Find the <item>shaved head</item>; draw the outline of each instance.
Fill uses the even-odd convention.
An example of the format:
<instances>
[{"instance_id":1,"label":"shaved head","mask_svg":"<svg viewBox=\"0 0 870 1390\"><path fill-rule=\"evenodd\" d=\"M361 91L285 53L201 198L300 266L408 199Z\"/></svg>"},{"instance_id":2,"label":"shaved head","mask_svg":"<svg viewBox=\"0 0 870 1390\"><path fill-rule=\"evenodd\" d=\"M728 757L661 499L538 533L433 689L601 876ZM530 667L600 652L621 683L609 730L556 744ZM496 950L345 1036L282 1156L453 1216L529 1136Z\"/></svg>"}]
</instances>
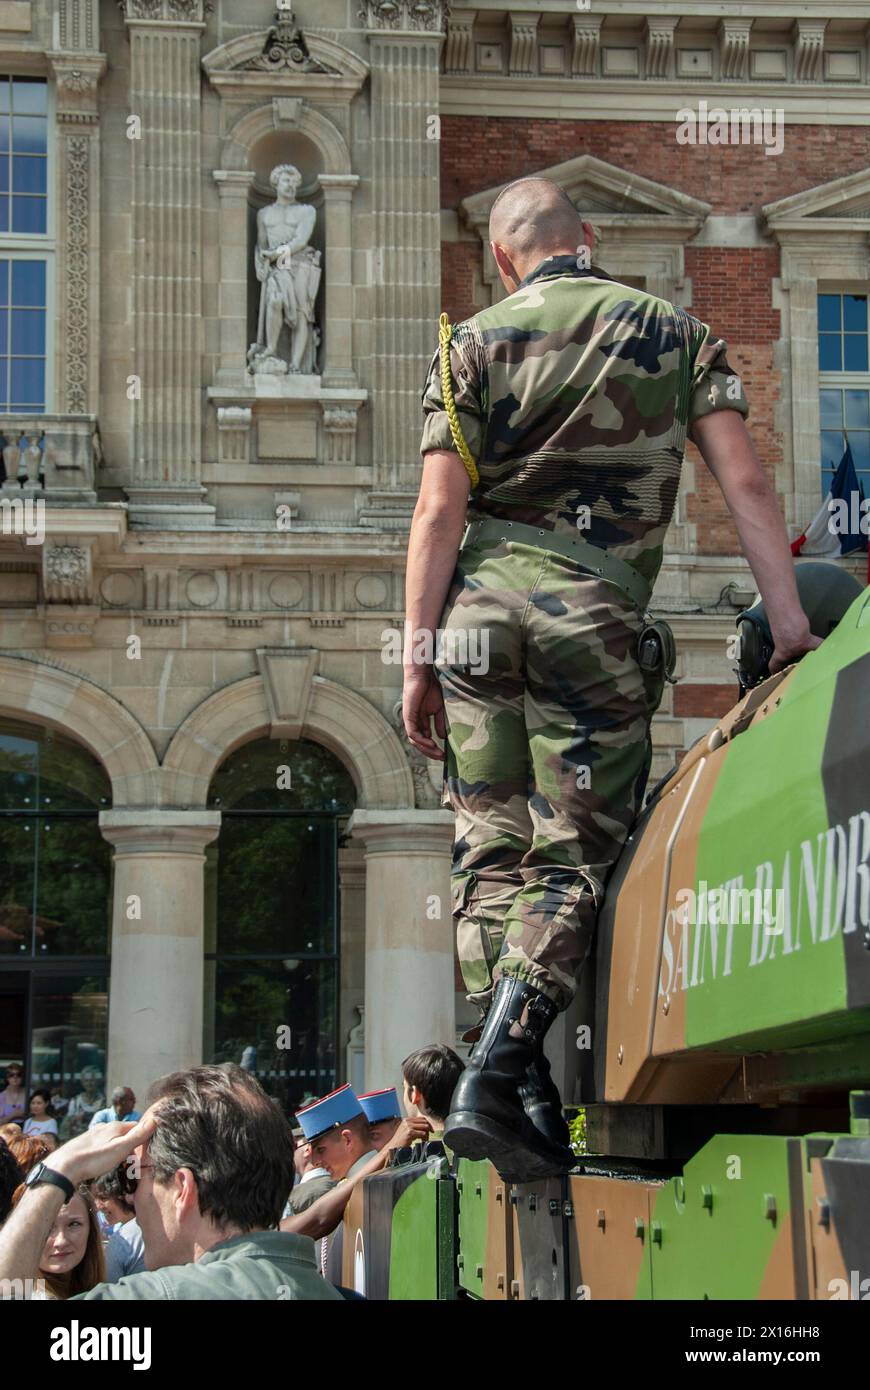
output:
<instances>
[{"instance_id":1,"label":"shaved head","mask_svg":"<svg viewBox=\"0 0 870 1390\"><path fill-rule=\"evenodd\" d=\"M504 249L515 264L538 263L549 255L574 252L584 243L584 225L581 216L561 187L550 179L539 177L529 177L516 180L506 186L495 200L491 210L489 226L489 239Z\"/></svg>"}]
</instances>

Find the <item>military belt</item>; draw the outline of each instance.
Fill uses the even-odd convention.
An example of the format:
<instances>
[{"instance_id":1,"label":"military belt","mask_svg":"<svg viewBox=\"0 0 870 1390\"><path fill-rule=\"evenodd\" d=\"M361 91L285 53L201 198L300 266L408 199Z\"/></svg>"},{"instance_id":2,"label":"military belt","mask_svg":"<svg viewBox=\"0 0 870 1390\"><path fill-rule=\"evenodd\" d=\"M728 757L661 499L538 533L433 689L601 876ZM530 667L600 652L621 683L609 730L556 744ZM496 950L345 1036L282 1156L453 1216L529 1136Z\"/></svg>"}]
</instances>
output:
<instances>
[{"instance_id":1,"label":"military belt","mask_svg":"<svg viewBox=\"0 0 870 1390\"><path fill-rule=\"evenodd\" d=\"M485 541L512 541L560 555L576 562L580 568L618 586L642 613L646 610L653 589L647 580L629 564L581 538L494 517L487 517L472 521L467 526L461 542L461 548Z\"/></svg>"}]
</instances>

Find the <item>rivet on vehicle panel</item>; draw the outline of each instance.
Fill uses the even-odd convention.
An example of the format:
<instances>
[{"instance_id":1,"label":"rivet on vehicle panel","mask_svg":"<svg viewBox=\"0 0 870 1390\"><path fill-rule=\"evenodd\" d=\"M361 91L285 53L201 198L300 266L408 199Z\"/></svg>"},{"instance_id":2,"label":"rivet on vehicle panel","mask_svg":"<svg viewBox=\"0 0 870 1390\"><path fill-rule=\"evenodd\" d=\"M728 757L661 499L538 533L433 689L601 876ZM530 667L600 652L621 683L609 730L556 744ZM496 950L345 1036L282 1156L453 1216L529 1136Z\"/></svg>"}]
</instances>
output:
<instances>
[{"instance_id":1,"label":"rivet on vehicle panel","mask_svg":"<svg viewBox=\"0 0 870 1390\"><path fill-rule=\"evenodd\" d=\"M496 1286L498 1290L505 1290L505 1275L502 1273L498 1273L496 1280Z\"/></svg>"},{"instance_id":2,"label":"rivet on vehicle panel","mask_svg":"<svg viewBox=\"0 0 870 1390\"><path fill-rule=\"evenodd\" d=\"M563 1205L563 1215L567 1218L573 1218L574 1212L573 1203L570 1201L565 1201Z\"/></svg>"},{"instance_id":3,"label":"rivet on vehicle panel","mask_svg":"<svg viewBox=\"0 0 870 1390\"><path fill-rule=\"evenodd\" d=\"M771 1194L765 1194L765 1218L775 1224L777 1217L777 1206L775 1196Z\"/></svg>"},{"instance_id":4,"label":"rivet on vehicle panel","mask_svg":"<svg viewBox=\"0 0 870 1390\"><path fill-rule=\"evenodd\" d=\"M519 1298L520 1291L519 1280L511 1280L510 1292L512 1298Z\"/></svg>"},{"instance_id":5,"label":"rivet on vehicle panel","mask_svg":"<svg viewBox=\"0 0 870 1390\"><path fill-rule=\"evenodd\" d=\"M635 1219L635 1235L642 1240L644 1239L645 1229L645 1223L643 1218L637 1217Z\"/></svg>"},{"instance_id":6,"label":"rivet on vehicle panel","mask_svg":"<svg viewBox=\"0 0 870 1390\"><path fill-rule=\"evenodd\" d=\"M596 1214L596 1218L597 1226L604 1231L606 1222L604 1209L597 1209Z\"/></svg>"},{"instance_id":7,"label":"rivet on vehicle panel","mask_svg":"<svg viewBox=\"0 0 870 1390\"><path fill-rule=\"evenodd\" d=\"M483 1264L479 1264L475 1266L475 1277L479 1279L483 1278Z\"/></svg>"},{"instance_id":8,"label":"rivet on vehicle panel","mask_svg":"<svg viewBox=\"0 0 870 1390\"><path fill-rule=\"evenodd\" d=\"M670 1000L669 995L666 995L663 1000L662 1006L662 1010L665 1015L669 1014Z\"/></svg>"},{"instance_id":9,"label":"rivet on vehicle panel","mask_svg":"<svg viewBox=\"0 0 870 1390\"><path fill-rule=\"evenodd\" d=\"M457 1258L457 1265L460 1269L464 1268L464 1254L459 1254Z\"/></svg>"},{"instance_id":10,"label":"rivet on vehicle panel","mask_svg":"<svg viewBox=\"0 0 870 1390\"><path fill-rule=\"evenodd\" d=\"M496 1188L495 1195L495 1199L497 1203L502 1203L504 1198L504 1188L500 1186Z\"/></svg>"},{"instance_id":11,"label":"rivet on vehicle panel","mask_svg":"<svg viewBox=\"0 0 870 1390\"><path fill-rule=\"evenodd\" d=\"M817 1198L819 1209L819 1215L818 1224L826 1230L830 1230L831 1218L830 1203L825 1195Z\"/></svg>"},{"instance_id":12,"label":"rivet on vehicle panel","mask_svg":"<svg viewBox=\"0 0 870 1390\"><path fill-rule=\"evenodd\" d=\"M662 1229L661 1224L657 1221L652 1221L650 1227L652 1242L661 1246L662 1242Z\"/></svg>"},{"instance_id":13,"label":"rivet on vehicle panel","mask_svg":"<svg viewBox=\"0 0 870 1390\"><path fill-rule=\"evenodd\" d=\"M482 1183L475 1183L475 1195L479 1197L482 1195Z\"/></svg>"},{"instance_id":14,"label":"rivet on vehicle panel","mask_svg":"<svg viewBox=\"0 0 870 1390\"><path fill-rule=\"evenodd\" d=\"M561 1204L559 1199L551 1198L548 1205L550 1214L553 1215L559 1213Z\"/></svg>"},{"instance_id":15,"label":"rivet on vehicle panel","mask_svg":"<svg viewBox=\"0 0 870 1390\"><path fill-rule=\"evenodd\" d=\"M617 1057L618 1064L622 1064L624 1057L624 1047L620 1044L618 1048Z\"/></svg>"},{"instance_id":16,"label":"rivet on vehicle panel","mask_svg":"<svg viewBox=\"0 0 870 1390\"><path fill-rule=\"evenodd\" d=\"M708 1210L712 1210L713 1206L713 1194L712 1187L708 1185L702 1185L701 1191L702 1207Z\"/></svg>"},{"instance_id":17,"label":"rivet on vehicle panel","mask_svg":"<svg viewBox=\"0 0 870 1390\"><path fill-rule=\"evenodd\" d=\"M533 1211L537 1209L537 1198L536 1194L529 1194L528 1199L528 1206L530 1211Z\"/></svg>"}]
</instances>

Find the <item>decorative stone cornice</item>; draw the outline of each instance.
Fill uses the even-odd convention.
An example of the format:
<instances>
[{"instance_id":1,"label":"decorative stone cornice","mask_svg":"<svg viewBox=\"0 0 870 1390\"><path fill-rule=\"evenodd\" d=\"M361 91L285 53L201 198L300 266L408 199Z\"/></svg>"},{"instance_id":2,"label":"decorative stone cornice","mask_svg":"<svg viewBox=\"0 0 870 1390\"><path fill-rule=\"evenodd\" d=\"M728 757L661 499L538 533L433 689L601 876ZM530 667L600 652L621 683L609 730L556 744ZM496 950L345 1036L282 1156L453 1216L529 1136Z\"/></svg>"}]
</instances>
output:
<instances>
[{"instance_id":1,"label":"decorative stone cornice","mask_svg":"<svg viewBox=\"0 0 870 1390\"><path fill-rule=\"evenodd\" d=\"M654 78L667 78L672 76L674 61L674 39L679 20L675 17L656 17L646 19L646 76Z\"/></svg>"},{"instance_id":2,"label":"decorative stone cornice","mask_svg":"<svg viewBox=\"0 0 870 1390\"><path fill-rule=\"evenodd\" d=\"M204 12L207 7L203 0L119 0L119 6L127 23L137 23L144 22L177 25L189 25L194 24L204 28Z\"/></svg>"},{"instance_id":3,"label":"decorative stone cornice","mask_svg":"<svg viewBox=\"0 0 870 1390\"><path fill-rule=\"evenodd\" d=\"M357 15L369 32L408 32L438 34L444 30L450 8L444 0L365 0Z\"/></svg>"},{"instance_id":4,"label":"decorative stone cornice","mask_svg":"<svg viewBox=\"0 0 870 1390\"><path fill-rule=\"evenodd\" d=\"M721 50L721 75L723 79L739 81L745 80L748 70L750 36L753 24L753 18L723 18L719 25L719 34Z\"/></svg>"},{"instance_id":5,"label":"decorative stone cornice","mask_svg":"<svg viewBox=\"0 0 870 1390\"><path fill-rule=\"evenodd\" d=\"M540 16L537 12L516 12L510 11L509 16L511 42L509 68L510 76L537 76L536 46L537 33Z\"/></svg>"},{"instance_id":6,"label":"decorative stone cornice","mask_svg":"<svg viewBox=\"0 0 870 1390\"><path fill-rule=\"evenodd\" d=\"M797 19L793 28L794 57L795 61L794 78L796 82L815 82L822 79L825 36L828 21Z\"/></svg>"},{"instance_id":7,"label":"decorative stone cornice","mask_svg":"<svg viewBox=\"0 0 870 1390\"><path fill-rule=\"evenodd\" d=\"M236 37L210 51L202 60L202 67L210 83L222 97L250 101L260 97L275 96L282 100L291 100L298 94L312 99L325 98L333 100L338 91L348 102L362 86L370 70L365 60L337 41L319 34L304 37L304 51L298 44L269 41L276 32L275 26L268 31L258 31ZM301 61L294 61L292 54L298 50L302 55Z\"/></svg>"},{"instance_id":8,"label":"decorative stone cornice","mask_svg":"<svg viewBox=\"0 0 870 1390\"><path fill-rule=\"evenodd\" d=\"M598 75L598 62L600 46L600 38L603 16L588 14L573 15L568 22L572 40L571 65L571 77L594 77Z\"/></svg>"},{"instance_id":9,"label":"decorative stone cornice","mask_svg":"<svg viewBox=\"0 0 870 1390\"><path fill-rule=\"evenodd\" d=\"M445 72L455 74L467 73L471 70L473 57L473 30L477 11L453 11L447 25L447 35L444 59Z\"/></svg>"},{"instance_id":10,"label":"decorative stone cornice","mask_svg":"<svg viewBox=\"0 0 870 1390\"><path fill-rule=\"evenodd\" d=\"M55 83L57 98L57 121L68 123L93 124L98 121L98 85L107 68L107 55L99 54L49 51L46 55Z\"/></svg>"}]
</instances>

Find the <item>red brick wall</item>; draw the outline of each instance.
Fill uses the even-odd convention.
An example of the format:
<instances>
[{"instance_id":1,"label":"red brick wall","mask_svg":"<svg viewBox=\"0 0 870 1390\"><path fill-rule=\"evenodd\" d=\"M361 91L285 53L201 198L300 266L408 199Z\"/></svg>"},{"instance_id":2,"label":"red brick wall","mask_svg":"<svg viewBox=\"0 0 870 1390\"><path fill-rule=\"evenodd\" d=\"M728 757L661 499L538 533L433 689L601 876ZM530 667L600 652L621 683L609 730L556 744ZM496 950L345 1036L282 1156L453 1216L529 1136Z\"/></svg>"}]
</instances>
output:
<instances>
[{"instance_id":1,"label":"red brick wall","mask_svg":"<svg viewBox=\"0 0 870 1390\"><path fill-rule=\"evenodd\" d=\"M716 719L728 712L736 702L737 698L736 676L734 681L731 685L679 683L673 688L673 712L676 717L700 717Z\"/></svg>"},{"instance_id":2,"label":"red brick wall","mask_svg":"<svg viewBox=\"0 0 870 1390\"><path fill-rule=\"evenodd\" d=\"M709 147L676 144L674 123L648 122L642 124L447 116L441 122L441 201L444 208L456 208L462 197L586 153L710 202L714 214L758 213L762 205L870 165L870 128L786 125L784 153L771 157L758 145ZM774 347L781 333L779 312L773 308L771 281L780 274L778 246L751 248L686 248L686 273L692 283L692 311L729 342L729 363L742 377L750 407L749 424L761 458L771 477L782 460L782 440L774 426L774 410L780 397L780 374L774 365ZM697 527L697 550L703 554L733 554L738 547L734 528L718 488L691 445L686 455L696 462L696 491L687 497L687 516ZM442 303L453 321L469 316L481 305L474 303L474 279L480 272L480 252L476 242L445 243L442 258Z\"/></svg>"}]
</instances>

